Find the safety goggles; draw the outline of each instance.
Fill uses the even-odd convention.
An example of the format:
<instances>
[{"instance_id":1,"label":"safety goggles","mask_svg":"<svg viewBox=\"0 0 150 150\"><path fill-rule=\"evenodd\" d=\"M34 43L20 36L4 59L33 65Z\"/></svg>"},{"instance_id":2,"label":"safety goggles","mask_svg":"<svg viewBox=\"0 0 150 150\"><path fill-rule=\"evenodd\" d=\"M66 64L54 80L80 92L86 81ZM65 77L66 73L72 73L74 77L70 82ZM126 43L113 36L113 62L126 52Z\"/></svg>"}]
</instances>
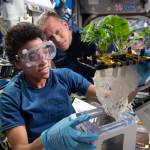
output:
<instances>
[{"instance_id":1,"label":"safety goggles","mask_svg":"<svg viewBox=\"0 0 150 150\"><path fill-rule=\"evenodd\" d=\"M56 48L53 42L51 41L46 41L48 42L43 42L40 46L29 49L24 49L19 52L17 56L16 54L16 59L21 62L25 64L28 67L32 67L37 65L41 63L41 61L46 60L51 60L55 57L56 53Z\"/></svg>"}]
</instances>

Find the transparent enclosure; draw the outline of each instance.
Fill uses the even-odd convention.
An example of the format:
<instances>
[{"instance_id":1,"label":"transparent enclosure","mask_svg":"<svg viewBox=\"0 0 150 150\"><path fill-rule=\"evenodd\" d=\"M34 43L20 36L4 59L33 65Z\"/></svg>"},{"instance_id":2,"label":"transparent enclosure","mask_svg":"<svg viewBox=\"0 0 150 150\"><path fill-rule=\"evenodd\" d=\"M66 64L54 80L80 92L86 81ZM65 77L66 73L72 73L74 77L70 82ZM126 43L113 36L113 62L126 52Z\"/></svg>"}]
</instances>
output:
<instances>
[{"instance_id":1,"label":"transparent enclosure","mask_svg":"<svg viewBox=\"0 0 150 150\"><path fill-rule=\"evenodd\" d=\"M123 114L117 121L112 117L106 114L103 108L101 107L95 109L82 112L76 115L84 114L88 114L93 118L91 122L86 122L79 125L78 128L83 131L88 132L97 133L99 136L99 140L96 141L96 146L97 144L96 150L112 150L112 148L115 150L127 150L132 148L135 146L136 132L135 118L129 114L127 113ZM131 136L131 140L130 138Z\"/></svg>"},{"instance_id":2,"label":"transparent enclosure","mask_svg":"<svg viewBox=\"0 0 150 150\"><path fill-rule=\"evenodd\" d=\"M128 96L131 92L135 90L138 85L139 79L140 77L137 70L137 65L130 65L128 66L124 66L120 67L112 68L101 70L97 70L94 78L94 82L96 86L96 94L98 98L98 99L104 108L107 114L112 116L117 119L122 113L130 110L131 109L131 105L128 104Z\"/></svg>"}]
</instances>

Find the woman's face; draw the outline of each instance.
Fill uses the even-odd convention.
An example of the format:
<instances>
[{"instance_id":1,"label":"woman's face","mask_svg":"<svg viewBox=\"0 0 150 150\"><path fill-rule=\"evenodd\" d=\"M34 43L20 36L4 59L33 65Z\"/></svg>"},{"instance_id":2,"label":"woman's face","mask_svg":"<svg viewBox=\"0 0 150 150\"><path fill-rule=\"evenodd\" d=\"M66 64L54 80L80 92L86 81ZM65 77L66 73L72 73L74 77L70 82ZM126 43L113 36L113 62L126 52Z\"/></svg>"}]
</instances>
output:
<instances>
[{"instance_id":1,"label":"woman's face","mask_svg":"<svg viewBox=\"0 0 150 150\"><path fill-rule=\"evenodd\" d=\"M49 69L51 66L51 60L50 53L49 55L46 45L45 47L45 42L44 42L39 38L32 40L29 42L25 43L21 49L19 50L19 54L16 56L19 56L19 59L16 65L19 69L23 70L24 74L29 78L42 79L47 79L49 76Z\"/></svg>"}]
</instances>

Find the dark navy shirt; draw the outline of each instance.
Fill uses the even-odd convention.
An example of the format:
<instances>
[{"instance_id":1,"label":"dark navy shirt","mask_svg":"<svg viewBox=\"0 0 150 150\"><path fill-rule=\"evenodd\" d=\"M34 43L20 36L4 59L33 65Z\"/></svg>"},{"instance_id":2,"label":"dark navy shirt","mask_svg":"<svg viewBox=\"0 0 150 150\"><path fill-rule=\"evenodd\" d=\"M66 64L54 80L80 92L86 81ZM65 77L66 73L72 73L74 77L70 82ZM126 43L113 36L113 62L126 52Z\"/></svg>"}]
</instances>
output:
<instances>
[{"instance_id":1,"label":"dark navy shirt","mask_svg":"<svg viewBox=\"0 0 150 150\"><path fill-rule=\"evenodd\" d=\"M89 44L81 41L80 37L80 33L78 32L73 32L72 35L72 42L69 48L69 49L64 52L58 49L57 48L57 53L55 59L54 57L54 62L57 68L65 68L63 67L69 68L85 77L86 79L90 81L93 79L90 79L94 76L95 70L93 70L90 68L89 68L81 63L78 62L77 58L83 57L86 56L90 56L94 54L95 54L97 48L95 44ZM91 72L92 70L93 72L93 73Z\"/></svg>"},{"instance_id":2,"label":"dark navy shirt","mask_svg":"<svg viewBox=\"0 0 150 150\"><path fill-rule=\"evenodd\" d=\"M72 92L81 92L84 96L90 84L87 80L80 75L74 72L69 69L54 69L50 71L50 76L45 87L38 89L34 89L28 86L27 82L25 80L23 73L20 73L11 79L7 86L3 91L3 92L0 96L0 119L2 130L3 131L19 126L24 125L26 126L29 142L31 142L38 137L39 137L42 132L46 129L50 127L65 117L75 112L70 101L69 96Z\"/></svg>"}]
</instances>

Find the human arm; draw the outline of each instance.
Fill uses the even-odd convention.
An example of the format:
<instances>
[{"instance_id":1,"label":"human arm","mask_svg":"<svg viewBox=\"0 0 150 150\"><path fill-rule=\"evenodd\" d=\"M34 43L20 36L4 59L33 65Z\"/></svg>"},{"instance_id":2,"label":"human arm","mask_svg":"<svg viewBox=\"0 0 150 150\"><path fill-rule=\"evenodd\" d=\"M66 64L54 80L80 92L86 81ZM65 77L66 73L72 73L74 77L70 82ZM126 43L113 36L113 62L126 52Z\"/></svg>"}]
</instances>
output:
<instances>
[{"instance_id":1,"label":"human arm","mask_svg":"<svg viewBox=\"0 0 150 150\"><path fill-rule=\"evenodd\" d=\"M92 150L96 148L95 144L91 144L98 138L98 135L91 133L87 133L77 130L76 127L79 124L90 119L90 117L86 115L83 115L76 118L72 117L72 115L68 117L67 117L60 121L56 124L50 128L46 130L41 134L40 138L38 138L31 143L29 145L28 140L27 133L25 127L26 126L21 126L13 128L7 131L6 134L7 136L12 149L13 150L42 150L43 148L46 150L52 150L56 148L57 150L61 149L62 150L67 150L65 149L74 150L74 149L81 150L79 149L86 150Z\"/></svg>"},{"instance_id":2,"label":"human arm","mask_svg":"<svg viewBox=\"0 0 150 150\"><path fill-rule=\"evenodd\" d=\"M93 142L98 139L98 135L97 134L84 132L77 129L76 128L77 124L78 126L79 124L89 120L90 118L90 116L86 115L82 115L78 117L74 114L71 115L63 119L59 122L47 130L42 133L40 137L42 143L43 143L45 150L49 150L50 147L52 150L55 149L60 150L58 149L65 150L92 150L96 148L96 146Z\"/></svg>"},{"instance_id":3,"label":"human arm","mask_svg":"<svg viewBox=\"0 0 150 150\"><path fill-rule=\"evenodd\" d=\"M133 101L133 100L137 94L138 92L142 92L149 91L150 85L150 81L148 81L145 85L137 87L137 88L128 95L128 101L129 103Z\"/></svg>"},{"instance_id":4,"label":"human arm","mask_svg":"<svg viewBox=\"0 0 150 150\"><path fill-rule=\"evenodd\" d=\"M88 88L86 93L86 97L90 100L92 100L92 101L100 103L97 98L96 93L96 89L95 85L91 84L90 84Z\"/></svg>"},{"instance_id":5,"label":"human arm","mask_svg":"<svg viewBox=\"0 0 150 150\"><path fill-rule=\"evenodd\" d=\"M128 101L131 102L139 91L141 92L145 92L149 91L150 85L150 70L149 72L150 68L150 63L148 62L143 62L145 63L138 64L137 67L137 71L139 78L138 83L138 87L128 95ZM148 53L147 55L149 55Z\"/></svg>"},{"instance_id":6,"label":"human arm","mask_svg":"<svg viewBox=\"0 0 150 150\"><path fill-rule=\"evenodd\" d=\"M90 84L88 88L86 93L86 97L96 102L100 103L100 99L99 101L98 98L96 95L96 86L92 84ZM109 97L113 94L112 93L109 89L108 91L103 91L105 92L105 96L108 97Z\"/></svg>"},{"instance_id":7,"label":"human arm","mask_svg":"<svg viewBox=\"0 0 150 150\"><path fill-rule=\"evenodd\" d=\"M43 148L43 146L40 140L40 138L38 138L31 143L29 145L28 140L26 129L25 126L19 126L8 130L6 133L6 135L11 146L12 150L42 150Z\"/></svg>"},{"instance_id":8,"label":"human arm","mask_svg":"<svg viewBox=\"0 0 150 150\"><path fill-rule=\"evenodd\" d=\"M136 95L139 90L138 86L135 90L130 93L129 92L128 99L128 103L132 103L132 102Z\"/></svg>"}]
</instances>

